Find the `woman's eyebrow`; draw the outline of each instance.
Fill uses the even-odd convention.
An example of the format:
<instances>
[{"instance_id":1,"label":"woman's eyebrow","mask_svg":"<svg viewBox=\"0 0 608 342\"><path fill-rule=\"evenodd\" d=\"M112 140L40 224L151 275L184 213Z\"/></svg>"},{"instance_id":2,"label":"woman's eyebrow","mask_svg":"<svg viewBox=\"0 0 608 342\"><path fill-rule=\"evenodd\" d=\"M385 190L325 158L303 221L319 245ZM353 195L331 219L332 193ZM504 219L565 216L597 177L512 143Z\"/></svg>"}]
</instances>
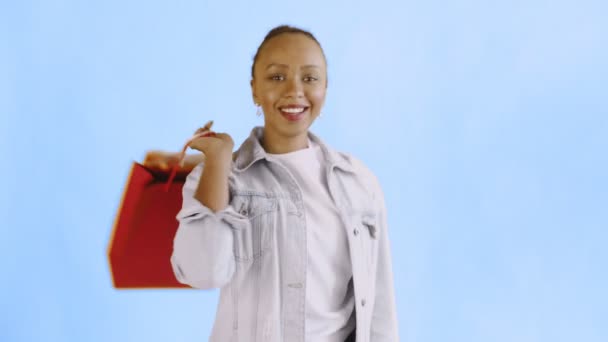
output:
<instances>
[{"instance_id":1,"label":"woman's eyebrow","mask_svg":"<svg viewBox=\"0 0 608 342\"><path fill-rule=\"evenodd\" d=\"M285 64L271 63L267 65L266 69L270 69L272 67L278 67L285 68L289 68L289 66Z\"/></svg>"},{"instance_id":2,"label":"woman's eyebrow","mask_svg":"<svg viewBox=\"0 0 608 342\"><path fill-rule=\"evenodd\" d=\"M289 68L289 65L276 63L271 63L267 65L266 69L269 69L273 67L288 68ZM312 64L308 65L304 65L300 68L302 69L306 69L315 68L319 69L322 68L318 65L315 65Z\"/></svg>"}]
</instances>

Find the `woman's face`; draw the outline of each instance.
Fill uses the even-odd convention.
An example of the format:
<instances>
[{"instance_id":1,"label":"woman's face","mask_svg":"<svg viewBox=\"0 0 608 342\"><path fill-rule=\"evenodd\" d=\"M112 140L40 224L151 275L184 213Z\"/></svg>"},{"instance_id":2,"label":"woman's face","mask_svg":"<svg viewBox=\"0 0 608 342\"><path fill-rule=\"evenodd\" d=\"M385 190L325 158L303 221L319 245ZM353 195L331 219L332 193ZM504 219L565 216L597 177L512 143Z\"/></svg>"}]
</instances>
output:
<instances>
[{"instance_id":1,"label":"woman's face","mask_svg":"<svg viewBox=\"0 0 608 342\"><path fill-rule=\"evenodd\" d=\"M251 83L254 102L258 104L263 108L266 132L284 138L290 138L305 135L315 118L319 115L325 100L327 83L325 58L318 44L303 34L293 33L286 33L275 37L266 42L259 54L254 70L254 77Z\"/></svg>"}]
</instances>

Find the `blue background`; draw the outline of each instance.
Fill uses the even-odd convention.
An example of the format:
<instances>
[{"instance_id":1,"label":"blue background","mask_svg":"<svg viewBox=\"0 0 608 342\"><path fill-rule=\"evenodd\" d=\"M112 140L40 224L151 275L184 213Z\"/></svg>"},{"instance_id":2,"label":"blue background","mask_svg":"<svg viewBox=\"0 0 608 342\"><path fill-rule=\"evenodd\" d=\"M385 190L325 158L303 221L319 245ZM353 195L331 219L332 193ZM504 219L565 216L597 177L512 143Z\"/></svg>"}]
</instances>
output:
<instances>
[{"instance_id":1,"label":"blue background","mask_svg":"<svg viewBox=\"0 0 608 342\"><path fill-rule=\"evenodd\" d=\"M206 341L213 322L218 292L190 290L114 290L105 256L111 229L132 160L140 161L149 149L178 150L195 128L213 118L216 130L230 132L238 146L262 119L255 116L249 85L251 58L266 32L275 25L289 23L311 30L323 44L328 58L330 83L324 115L311 129L334 147L358 156L377 174L385 190L390 223L400 334L403 341L441 342L448 341L608 341L608 153L608 5L604 0L546 1L306 1L207 2L199 1L63 1L3 1L0 5L0 181L0 225L0 341Z\"/></svg>"}]
</instances>

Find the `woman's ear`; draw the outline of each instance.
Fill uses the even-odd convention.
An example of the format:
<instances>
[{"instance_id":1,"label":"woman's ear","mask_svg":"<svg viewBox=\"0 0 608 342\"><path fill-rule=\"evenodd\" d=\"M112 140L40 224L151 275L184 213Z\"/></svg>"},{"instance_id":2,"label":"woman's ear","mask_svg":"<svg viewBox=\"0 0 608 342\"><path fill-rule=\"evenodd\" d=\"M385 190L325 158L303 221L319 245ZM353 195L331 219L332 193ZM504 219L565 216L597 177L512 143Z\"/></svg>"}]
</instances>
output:
<instances>
[{"instance_id":1,"label":"woman's ear","mask_svg":"<svg viewBox=\"0 0 608 342\"><path fill-rule=\"evenodd\" d=\"M259 102L257 98L256 91L255 93L254 79L252 78L250 82L251 89L252 93L252 96L254 104L257 105L259 104Z\"/></svg>"}]
</instances>

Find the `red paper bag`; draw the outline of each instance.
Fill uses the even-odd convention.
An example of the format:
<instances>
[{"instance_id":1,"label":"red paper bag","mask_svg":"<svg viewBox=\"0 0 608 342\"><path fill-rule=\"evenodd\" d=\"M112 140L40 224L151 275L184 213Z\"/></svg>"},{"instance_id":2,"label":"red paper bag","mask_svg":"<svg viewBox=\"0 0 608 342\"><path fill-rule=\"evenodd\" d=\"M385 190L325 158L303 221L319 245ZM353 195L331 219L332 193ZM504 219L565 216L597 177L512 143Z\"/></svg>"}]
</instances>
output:
<instances>
[{"instance_id":1,"label":"red paper bag","mask_svg":"<svg viewBox=\"0 0 608 342\"><path fill-rule=\"evenodd\" d=\"M176 217L182 205L182 188L186 177L196 164L202 161L202 155L190 155L186 157L184 165L178 169L170 185L166 187L171 171L169 165L175 164L178 154L170 154L158 152L149 152L143 165L134 161L116 217L108 249L109 262L114 288L190 288L176 281L170 262L173 246L173 241L178 225Z\"/></svg>"}]
</instances>

